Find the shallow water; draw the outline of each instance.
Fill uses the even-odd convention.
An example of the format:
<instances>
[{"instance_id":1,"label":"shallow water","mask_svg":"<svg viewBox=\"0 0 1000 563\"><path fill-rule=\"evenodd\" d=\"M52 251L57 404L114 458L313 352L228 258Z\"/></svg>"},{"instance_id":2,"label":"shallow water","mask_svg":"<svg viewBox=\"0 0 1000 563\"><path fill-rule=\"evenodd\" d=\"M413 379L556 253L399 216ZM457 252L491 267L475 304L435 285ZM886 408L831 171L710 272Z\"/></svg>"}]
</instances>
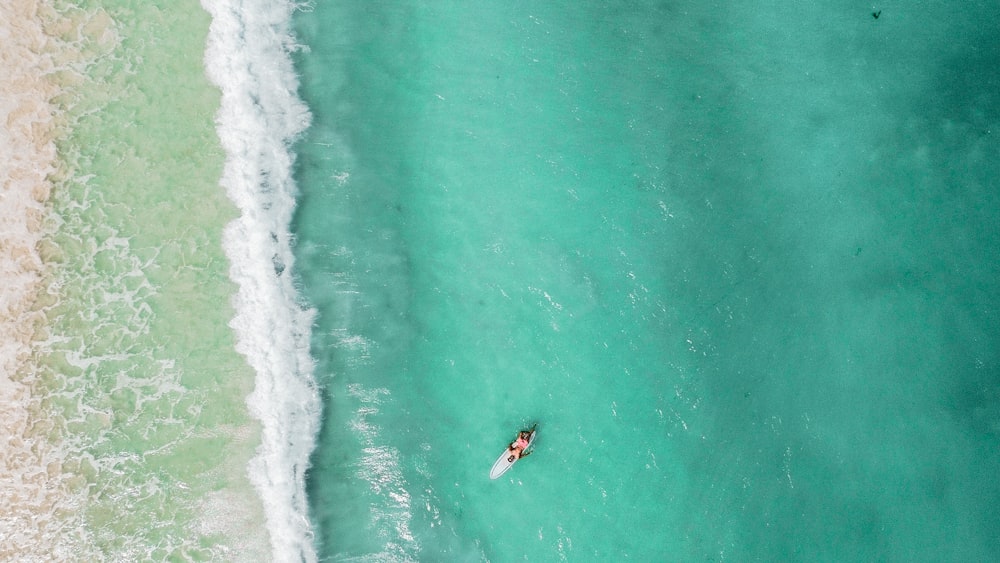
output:
<instances>
[{"instance_id":1,"label":"shallow water","mask_svg":"<svg viewBox=\"0 0 1000 563\"><path fill-rule=\"evenodd\" d=\"M253 558L270 552L265 535L247 533L264 527L260 501L245 475L259 437L243 400L253 387L253 374L234 350L235 339L227 324L233 313L228 300L234 289L221 245L223 225L237 214L217 185L224 158L212 122L220 97L204 76L202 60L209 16L189 1L167 8L123 2L92 2L81 5L44 5L18 13L28 21L38 21L48 37L31 44L23 56L33 57L51 91L36 98L51 103L50 122L36 122L34 132L47 131L57 156L43 179L52 192L46 195L36 251L41 262L31 316L22 318L35 337L17 371L2 373L24 391L7 409L27 422L5 426L4 485L0 558L23 561Z\"/></svg>"}]
</instances>

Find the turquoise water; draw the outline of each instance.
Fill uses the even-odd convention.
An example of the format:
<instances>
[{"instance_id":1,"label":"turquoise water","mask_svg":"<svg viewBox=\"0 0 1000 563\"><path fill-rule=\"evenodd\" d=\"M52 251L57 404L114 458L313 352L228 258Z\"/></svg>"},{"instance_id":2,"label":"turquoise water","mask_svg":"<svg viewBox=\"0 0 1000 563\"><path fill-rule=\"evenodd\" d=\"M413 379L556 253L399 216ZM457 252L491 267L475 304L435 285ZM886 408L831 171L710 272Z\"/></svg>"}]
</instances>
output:
<instances>
[{"instance_id":1,"label":"turquoise water","mask_svg":"<svg viewBox=\"0 0 1000 563\"><path fill-rule=\"evenodd\" d=\"M1000 554L1000 311L1000 141L1000 49L995 2L880 5L556 0L546 3L212 0L175 2L15 0L0 7L3 177L0 258L0 440L0 559L23 561L988 561ZM493 482L488 469L517 430L535 423L540 429L533 455Z\"/></svg>"},{"instance_id":2,"label":"turquoise water","mask_svg":"<svg viewBox=\"0 0 1000 563\"><path fill-rule=\"evenodd\" d=\"M303 297L318 310L311 344L324 402L323 422L307 483L321 559L507 561L988 560L997 552L1000 411L997 407L998 107L996 5L885 4L876 20L867 6L716 5L648 2L458 3L318 2L294 21L305 50L295 57L314 122L298 146L299 208L293 224ZM518 428L539 421L537 452L498 481L488 480L489 466Z\"/></svg>"}]
</instances>

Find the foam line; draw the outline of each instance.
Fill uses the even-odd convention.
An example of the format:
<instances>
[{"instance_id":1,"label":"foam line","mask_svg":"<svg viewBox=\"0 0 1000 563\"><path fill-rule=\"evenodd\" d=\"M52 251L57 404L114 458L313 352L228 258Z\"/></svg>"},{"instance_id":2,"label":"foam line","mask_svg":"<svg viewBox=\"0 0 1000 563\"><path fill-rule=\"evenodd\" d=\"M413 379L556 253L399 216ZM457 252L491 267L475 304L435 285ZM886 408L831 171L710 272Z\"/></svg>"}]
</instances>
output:
<instances>
[{"instance_id":1,"label":"foam line","mask_svg":"<svg viewBox=\"0 0 1000 563\"><path fill-rule=\"evenodd\" d=\"M242 214L227 226L223 243L231 264L230 277L239 285L234 300L236 315L230 324L237 336L237 347L256 372L256 387L247 400L251 413L262 422L262 442L247 471L264 504L275 561L316 561L305 489L305 475L318 428L319 404L309 352L310 330L314 313L300 306L291 273L293 264L289 228L295 202L290 143L309 125L309 111L296 94L298 83L289 53L294 46L289 27L294 4L278 0L202 0L203 7L213 16L206 48L206 69L211 80L222 90L222 103L216 119L218 135L228 156L221 183Z\"/></svg>"}]
</instances>

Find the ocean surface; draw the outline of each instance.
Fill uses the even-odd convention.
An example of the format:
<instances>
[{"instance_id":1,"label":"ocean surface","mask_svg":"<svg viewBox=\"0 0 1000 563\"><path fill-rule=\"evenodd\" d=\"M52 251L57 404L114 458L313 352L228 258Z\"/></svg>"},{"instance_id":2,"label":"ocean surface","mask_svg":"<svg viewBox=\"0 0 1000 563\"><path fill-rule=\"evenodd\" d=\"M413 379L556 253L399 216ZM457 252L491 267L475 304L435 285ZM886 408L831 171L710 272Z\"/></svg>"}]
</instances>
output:
<instances>
[{"instance_id":1,"label":"ocean surface","mask_svg":"<svg viewBox=\"0 0 1000 563\"><path fill-rule=\"evenodd\" d=\"M1000 40L998 2L827 3L555 0L550 2L287 0L11 0L0 5L0 231L0 561L990 561L1000 552ZM534 453L495 481L488 469L517 431L538 423Z\"/></svg>"}]
</instances>

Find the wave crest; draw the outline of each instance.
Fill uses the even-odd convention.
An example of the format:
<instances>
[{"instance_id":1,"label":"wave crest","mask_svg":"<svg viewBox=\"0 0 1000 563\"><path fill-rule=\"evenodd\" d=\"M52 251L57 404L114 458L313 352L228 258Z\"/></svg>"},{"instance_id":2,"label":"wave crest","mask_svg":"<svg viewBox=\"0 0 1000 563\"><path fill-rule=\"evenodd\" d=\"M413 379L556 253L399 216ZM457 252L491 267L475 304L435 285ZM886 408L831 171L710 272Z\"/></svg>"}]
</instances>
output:
<instances>
[{"instance_id":1,"label":"wave crest","mask_svg":"<svg viewBox=\"0 0 1000 563\"><path fill-rule=\"evenodd\" d=\"M256 388L247 400L251 413L262 422L262 442L248 470L264 504L275 560L316 561L305 489L305 475L317 432L320 407L309 350L310 332L315 312L300 305L292 274L293 259L289 227L294 209L296 190L292 176L293 155L289 145L309 125L310 112L296 94L298 82L289 53L296 48L289 29L294 3L253 0L202 0L202 6L213 16L206 51L206 68L210 78L222 91L222 103L216 119L218 135L228 156L221 183L242 214L225 228L224 245L231 264L230 276L240 287L234 297L236 315L230 324L238 338L237 348L256 372Z\"/></svg>"}]
</instances>

